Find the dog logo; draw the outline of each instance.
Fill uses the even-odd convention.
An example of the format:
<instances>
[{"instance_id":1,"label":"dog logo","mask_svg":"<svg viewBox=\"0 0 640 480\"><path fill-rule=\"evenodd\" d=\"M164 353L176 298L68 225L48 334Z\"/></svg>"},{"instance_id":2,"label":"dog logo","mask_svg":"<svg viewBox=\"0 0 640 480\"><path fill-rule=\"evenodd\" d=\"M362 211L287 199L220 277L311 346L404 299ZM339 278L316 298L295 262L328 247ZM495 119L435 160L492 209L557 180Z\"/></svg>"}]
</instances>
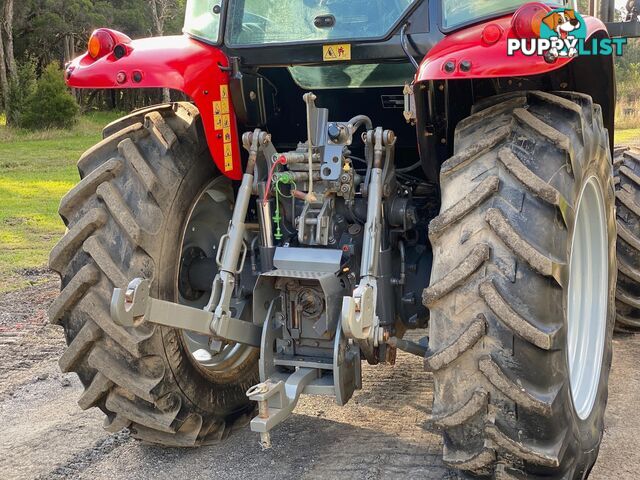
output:
<instances>
[{"instance_id":1,"label":"dog logo","mask_svg":"<svg viewBox=\"0 0 640 480\"><path fill-rule=\"evenodd\" d=\"M586 38L586 25L579 13L572 9L556 9L547 14L541 21L540 32L540 38L551 40L553 45L549 50L549 54L553 57L574 57L578 55L578 43Z\"/></svg>"},{"instance_id":2,"label":"dog logo","mask_svg":"<svg viewBox=\"0 0 640 480\"><path fill-rule=\"evenodd\" d=\"M563 11L553 11L541 20L548 28L557 33L560 38L566 38L573 32L579 29L581 25L581 21L577 17L575 10L571 9L566 9Z\"/></svg>"}]
</instances>

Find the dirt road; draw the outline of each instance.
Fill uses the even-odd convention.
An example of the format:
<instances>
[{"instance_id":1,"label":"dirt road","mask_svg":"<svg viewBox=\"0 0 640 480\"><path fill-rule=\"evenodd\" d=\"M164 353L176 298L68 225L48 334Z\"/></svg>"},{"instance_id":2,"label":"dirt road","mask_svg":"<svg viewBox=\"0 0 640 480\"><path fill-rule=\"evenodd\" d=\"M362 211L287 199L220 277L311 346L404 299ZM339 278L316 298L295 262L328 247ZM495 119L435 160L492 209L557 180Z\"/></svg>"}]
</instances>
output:
<instances>
[{"instance_id":1,"label":"dirt road","mask_svg":"<svg viewBox=\"0 0 640 480\"><path fill-rule=\"evenodd\" d=\"M363 388L345 408L336 407L331 400L319 397L303 397L294 416L273 433L273 450L261 452L256 435L245 429L220 446L189 450L171 450L142 445L130 438L126 430L112 436L101 429L102 413L93 410L82 412L76 403L82 388L74 375L60 373L56 362L65 345L61 329L45 324L47 306L56 294L57 281L45 274L46 283L28 290L0 296L0 479L55 479L68 478L91 479L175 479L322 478L326 480L336 478L363 479L394 478L454 479L459 477L442 465L440 438L424 429L430 410L432 387L431 376L423 372L419 358L399 354L396 367L364 368ZM591 479L637 479L640 473L640 341L639 337L616 337L614 362L604 445Z\"/></svg>"}]
</instances>

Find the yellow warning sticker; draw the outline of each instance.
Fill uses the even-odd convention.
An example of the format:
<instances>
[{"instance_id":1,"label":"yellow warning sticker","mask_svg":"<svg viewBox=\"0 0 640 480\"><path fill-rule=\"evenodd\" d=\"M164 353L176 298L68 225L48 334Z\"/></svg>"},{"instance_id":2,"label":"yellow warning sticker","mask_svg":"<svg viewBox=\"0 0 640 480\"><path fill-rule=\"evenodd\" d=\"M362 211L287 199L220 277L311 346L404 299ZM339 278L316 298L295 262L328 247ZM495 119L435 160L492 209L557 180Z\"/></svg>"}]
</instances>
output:
<instances>
[{"instance_id":1,"label":"yellow warning sticker","mask_svg":"<svg viewBox=\"0 0 640 480\"><path fill-rule=\"evenodd\" d=\"M232 144L230 143L225 143L224 146L224 159L225 171L228 171L233 169L233 159Z\"/></svg>"},{"instance_id":2,"label":"yellow warning sticker","mask_svg":"<svg viewBox=\"0 0 640 480\"><path fill-rule=\"evenodd\" d=\"M222 109L221 101L214 101L213 104L213 109L214 115L220 115L222 112L221 107Z\"/></svg>"},{"instance_id":3,"label":"yellow warning sticker","mask_svg":"<svg viewBox=\"0 0 640 480\"><path fill-rule=\"evenodd\" d=\"M228 85L221 85L220 88L220 98L223 99L228 99Z\"/></svg>"},{"instance_id":4,"label":"yellow warning sticker","mask_svg":"<svg viewBox=\"0 0 640 480\"><path fill-rule=\"evenodd\" d=\"M231 130L230 128L227 128L223 129L223 141L224 143L228 143L231 142Z\"/></svg>"},{"instance_id":5,"label":"yellow warning sticker","mask_svg":"<svg viewBox=\"0 0 640 480\"><path fill-rule=\"evenodd\" d=\"M230 113L229 112L229 102L228 98L224 98L220 101L221 105L221 113L226 114Z\"/></svg>"},{"instance_id":6,"label":"yellow warning sticker","mask_svg":"<svg viewBox=\"0 0 640 480\"><path fill-rule=\"evenodd\" d=\"M222 117L222 126L221 128L225 129L230 128L230 115L228 114L223 114Z\"/></svg>"},{"instance_id":7,"label":"yellow warning sticker","mask_svg":"<svg viewBox=\"0 0 640 480\"><path fill-rule=\"evenodd\" d=\"M323 61L342 61L351 60L351 44L337 44L335 45L323 45Z\"/></svg>"},{"instance_id":8,"label":"yellow warning sticker","mask_svg":"<svg viewBox=\"0 0 640 480\"><path fill-rule=\"evenodd\" d=\"M219 115L214 115L214 130L222 130L223 128L222 115L217 114Z\"/></svg>"}]
</instances>

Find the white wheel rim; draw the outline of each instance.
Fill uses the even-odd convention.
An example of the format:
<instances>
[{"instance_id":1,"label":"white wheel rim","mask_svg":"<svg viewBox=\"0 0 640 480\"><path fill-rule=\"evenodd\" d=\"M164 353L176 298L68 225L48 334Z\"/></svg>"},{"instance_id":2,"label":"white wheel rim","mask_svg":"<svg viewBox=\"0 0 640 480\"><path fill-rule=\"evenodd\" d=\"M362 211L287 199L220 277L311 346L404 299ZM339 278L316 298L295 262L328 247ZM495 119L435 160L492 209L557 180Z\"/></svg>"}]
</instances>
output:
<instances>
[{"instance_id":1,"label":"white wheel rim","mask_svg":"<svg viewBox=\"0 0 640 480\"><path fill-rule=\"evenodd\" d=\"M212 180L199 196L195 200L189 212L188 220L182 235L181 252L187 245L199 245L203 250L218 246L221 234L226 233L226 227L231 218L232 207L232 201L226 197L224 185L225 177L219 176ZM210 348L210 337L182 329L181 334L187 349L195 363L213 375L219 372L225 373L234 369L245 362L252 352L251 347L233 342L224 343L219 350ZM178 293L178 303L202 309L209 299L209 291L207 294L194 301L187 300ZM225 226L224 231L217 231L216 226L218 222ZM211 257L215 252L209 251Z\"/></svg>"},{"instance_id":2,"label":"white wheel rim","mask_svg":"<svg viewBox=\"0 0 640 480\"><path fill-rule=\"evenodd\" d=\"M608 284L608 241L607 226L602 189L596 177L592 176L586 182L581 192L577 203L575 227L572 240L569 277L567 326L568 358L571 391L574 407L579 417L583 420L588 418L594 406L598 391L606 332Z\"/></svg>"}]
</instances>

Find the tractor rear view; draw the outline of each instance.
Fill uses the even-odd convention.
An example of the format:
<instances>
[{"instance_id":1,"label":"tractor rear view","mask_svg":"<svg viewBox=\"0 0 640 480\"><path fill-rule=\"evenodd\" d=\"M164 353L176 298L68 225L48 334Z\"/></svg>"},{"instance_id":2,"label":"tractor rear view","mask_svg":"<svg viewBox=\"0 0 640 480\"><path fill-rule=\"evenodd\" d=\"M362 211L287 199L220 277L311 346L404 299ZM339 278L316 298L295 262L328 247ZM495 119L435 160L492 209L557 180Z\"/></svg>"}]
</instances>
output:
<instances>
[{"instance_id":1,"label":"tractor rear view","mask_svg":"<svg viewBox=\"0 0 640 480\"><path fill-rule=\"evenodd\" d=\"M584 479L595 462L602 435L615 315L616 267L615 191L611 157L615 95L612 56L574 54L575 44L559 43L541 55L507 54L510 41L540 38L545 27L561 39L581 29L585 50L610 39L605 23L563 5L517 2L395 1L188 1L184 36L136 40L106 28L95 31L87 53L66 66L67 83L74 88L172 88L193 100L142 109L104 128L104 139L78 161L81 182L62 199L59 212L69 230L52 252L49 263L62 277L62 291L50 309L50 318L64 327L69 347L60 360L63 371L76 371L86 388L79 406L101 408L108 431L129 427L135 438L172 447L216 443L248 422L265 448L271 446L269 432L291 414L302 394L333 396L343 406L362 385L361 364L394 363L397 348L422 357L434 380L433 422L443 433L445 463L476 475ZM428 338L417 343L403 338L410 329L428 328Z\"/></svg>"}]
</instances>

